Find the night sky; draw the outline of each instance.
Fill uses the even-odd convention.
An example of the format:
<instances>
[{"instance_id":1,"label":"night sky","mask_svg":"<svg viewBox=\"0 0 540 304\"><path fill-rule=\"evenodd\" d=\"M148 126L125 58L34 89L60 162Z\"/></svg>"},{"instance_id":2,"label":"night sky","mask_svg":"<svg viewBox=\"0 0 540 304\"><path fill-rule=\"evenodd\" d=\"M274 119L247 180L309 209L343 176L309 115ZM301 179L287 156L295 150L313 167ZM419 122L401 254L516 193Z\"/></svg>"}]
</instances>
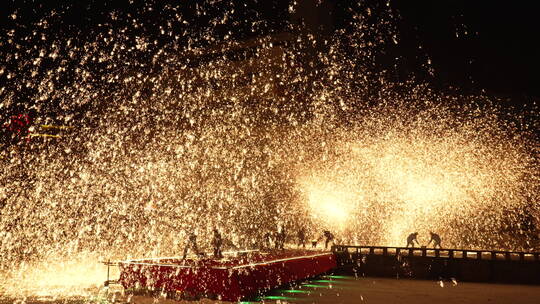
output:
<instances>
[{"instance_id":1,"label":"night sky","mask_svg":"<svg viewBox=\"0 0 540 304\"><path fill-rule=\"evenodd\" d=\"M519 107L529 104L540 97L538 69L540 68L539 48L536 44L538 29L535 11L531 2L443 0L437 1L423 0L407 1L389 1L396 13L399 44L382 51L380 68L393 70L394 80L401 81L413 75L419 80L430 84L440 90L453 90L463 94L486 92L491 95L508 99L509 103ZM331 35L333 31L347 27L349 23L347 10L354 1L323 1L317 6L311 1L300 1L296 15L292 17L287 10L290 1L277 0L269 1L217 1L213 4L203 1L157 1L156 10L145 13L144 18L158 25L161 19L159 6L168 4L181 6L183 14L202 27L210 19L195 14L197 5L204 2L209 15L223 7L234 7L236 12L229 28L215 28L216 35L232 29L237 39L279 31L289 22L304 21L310 29L323 35ZM57 23L51 25L59 34L79 31L81 37L88 33L99 29L99 25L111 10L118 10L127 13L135 13L145 5L145 1L13 1L2 2L0 21L0 53L11 52L6 43L7 32L14 27L19 31L31 30L32 23L54 11L58 12ZM251 31L251 23L254 19L264 21L256 31ZM381 1L372 1L367 4L373 7L387 4ZM0 84L8 81L3 74L0 78ZM18 14L16 21L9 17L14 13ZM425 65L429 59L432 65Z\"/></svg>"},{"instance_id":2,"label":"night sky","mask_svg":"<svg viewBox=\"0 0 540 304\"><path fill-rule=\"evenodd\" d=\"M432 1L424 0L422 1L395 1L394 5L401 12L402 20L400 26L405 53L409 57L414 53L413 46L417 43L424 46L426 52L432 59L436 72L432 82L441 86L454 85L466 90L478 90L485 89L495 94L511 96L515 98L539 97L540 93L538 71L540 67L538 56L540 49L536 42L538 35L537 13L532 6L532 2L522 1L515 2L503 1L458 1L452 0Z\"/></svg>"}]
</instances>

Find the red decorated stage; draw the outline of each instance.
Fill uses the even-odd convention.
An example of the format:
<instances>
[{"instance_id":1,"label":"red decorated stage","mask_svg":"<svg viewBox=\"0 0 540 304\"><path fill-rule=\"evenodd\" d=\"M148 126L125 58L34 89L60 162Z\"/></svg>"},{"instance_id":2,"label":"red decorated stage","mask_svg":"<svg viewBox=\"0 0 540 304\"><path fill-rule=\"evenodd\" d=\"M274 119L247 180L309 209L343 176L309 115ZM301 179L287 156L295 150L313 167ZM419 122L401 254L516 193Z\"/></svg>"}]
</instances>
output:
<instances>
[{"instance_id":1,"label":"red decorated stage","mask_svg":"<svg viewBox=\"0 0 540 304\"><path fill-rule=\"evenodd\" d=\"M286 250L269 252L249 251L239 252L226 254L224 259L216 260L207 258L199 259L159 258L132 260L119 262L120 274L119 282L125 289L149 289L189 295L213 298L228 301L235 301L255 295L259 292L274 288L284 284L311 277L327 272L337 266L335 256L329 252L298 250Z\"/></svg>"}]
</instances>

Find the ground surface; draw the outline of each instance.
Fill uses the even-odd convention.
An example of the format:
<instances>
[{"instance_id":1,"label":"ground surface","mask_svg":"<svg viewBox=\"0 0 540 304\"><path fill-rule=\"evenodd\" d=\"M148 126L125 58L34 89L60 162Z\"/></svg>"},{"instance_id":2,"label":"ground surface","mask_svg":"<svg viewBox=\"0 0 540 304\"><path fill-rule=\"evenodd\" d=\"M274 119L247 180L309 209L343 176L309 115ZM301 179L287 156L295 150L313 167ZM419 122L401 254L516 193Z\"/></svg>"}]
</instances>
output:
<instances>
[{"instance_id":1,"label":"ground surface","mask_svg":"<svg viewBox=\"0 0 540 304\"><path fill-rule=\"evenodd\" d=\"M331 276L307 281L294 288L274 290L258 299L252 299L244 303L357 303L412 303L416 304L433 303L472 303L476 304L489 303L505 303L536 304L540 303L540 286L510 285L456 282L448 281L440 282L403 279L373 278L362 278ZM176 301L159 297L141 296L133 296L129 297L118 295L115 300L119 303L131 303L148 304L160 303L164 304L195 303L220 303L220 302L204 299L196 301ZM26 299L25 304L48 303L108 303L97 296L93 298L35 299ZM3 299L0 303L14 303L13 299ZM108 298L110 304L112 299Z\"/></svg>"}]
</instances>

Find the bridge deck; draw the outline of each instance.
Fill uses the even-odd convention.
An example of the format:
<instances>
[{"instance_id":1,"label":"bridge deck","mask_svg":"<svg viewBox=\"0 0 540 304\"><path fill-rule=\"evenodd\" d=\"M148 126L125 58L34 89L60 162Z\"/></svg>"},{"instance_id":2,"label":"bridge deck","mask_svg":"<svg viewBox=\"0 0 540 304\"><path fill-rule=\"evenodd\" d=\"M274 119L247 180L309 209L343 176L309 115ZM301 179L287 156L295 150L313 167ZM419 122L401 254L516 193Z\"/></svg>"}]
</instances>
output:
<instances>
[{"instance_id":1,"label":"bridge deck","mask_svg":"<svg viewBox=\"0 0 540 304\"><path fill-rule=\"evenodd\" d=\"M481 250L459 249L436 248L416 247L398 247L376 246L337 245L332 247L332 252L347 252L367 255L398 256L411 256L432 257L436 257L452 259L466 259L489 260L523 261L540 261L540 252L499 251L495 250Z\"/></svg>"},{"instance_id":2,"label":"bridge deck","mask_svg":"<svg viewBox=\"0 0 540 304\"><path fill-rule=\"evenodd\" d=\"M395 277L405 277L423 279L456 279L461 281L480 282L515 283L524 284L540 284L540 252L534 252L456 249L412 248L401 247L337 245L332 248L338 262L338 271L347 272L356 275L360 274L370 276Z\"/></svg>"}]
</instances>

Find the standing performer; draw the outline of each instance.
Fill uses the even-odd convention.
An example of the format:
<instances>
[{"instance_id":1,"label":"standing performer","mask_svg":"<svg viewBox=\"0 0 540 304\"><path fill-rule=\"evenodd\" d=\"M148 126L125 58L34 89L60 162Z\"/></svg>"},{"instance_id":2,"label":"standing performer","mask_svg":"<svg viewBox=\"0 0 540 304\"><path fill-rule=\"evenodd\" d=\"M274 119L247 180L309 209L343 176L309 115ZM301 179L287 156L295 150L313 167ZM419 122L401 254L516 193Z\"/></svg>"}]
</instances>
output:
<instances>
[{"instance_id":1,"label":"standing performer","mask_svg":"<svg viewBox=\"0 0 540 304\"><path fill-rule=\"evenodd\" d=\"M270 232L266 232L263 237L263 248L267 249L271 249L271 234Z\"/></svg>"},{"instance_id":2,"label":"standing performer","mask_svg":"<svg viewBox=\"0 0 540 304\"><path fill-rule=\"evenodd\" d=\"M191 232L188 238L187 244L186 245L184 249L183 255L183 259L186 259L188 250L191 248L198 257L199 253L197 245L197 237L195 233L193 232Z\"/></svg>"},{"instance_id":3,"label":"standing performer","mask_svg":"<svg viewBox=\"0 0 540 304\"><path fill-rule=\"evenodd\" d=\"M281 227L281 231L278 233L278 237L277 237L279 244L279 249L284 249L284 245L286 238L286 231L285 227Z\"/></svg>"},{"instance_id":4,"label":"standing performer","mask_svg":"<svg viewBox=\"0 0 540 304\"><path fill-rule=\"evenodd\" d=\"M275 244L275 249L284 249L284 244L286 236L285 228L283 227L277 229L279 230L275 232L274 242Z\"/></svg>"},{"instance_id":5,"label":"standing performer","mask_svg":"<svg viewBox=\"0 0 540 304\"><path fill-rule=\"evenodd\" d=\"M299 241L298 246L299 248L301 244L304 249L306 247L305 240L305 230L302 226L298 232L298 237Z\"/></svg>"},{"instance_id":6,"label":"standing performer","mask_svg":"<svg viewBox=\"0 0 540 304\"><path fill-rule=\"evenodd\" d=\"M323 232L324 237L326 238L325 241L325 250L326 250L329 243L330 242L334 243L334 235L329 231L327 230Z\"/></svg>"},{"instance_id":7,"label":"standing performer","mask_svg":"<svg viewBox=\"0 0 540 304\"><path fill-rule=\"evenodd\" d=\"M218 230L215 227L213 230L213 234L212 244L213 248L214 258L218 259L223 258L222 251L221 247L223 242L222 237Z\"/></svg>"},{"instance_id":8,"label":"standing performer","mask_svg":"<svg viewBox=\"0 0 540 304\"><path fill-rule=\"evenodd\" d=\"M433 240L433 248L436 248L438 246L439 248L443 248L441 246L441 239L439 235L430 231L430 234L431 238L427 245L429 246L429 245Z\"/></svg>"},{"instance_id":9,"label":"standing performer","mask_svg":"<svg viewBox=\"0 0 540 304\"><path fill-rule=\"evenodd\" d=\"M411 233L407 238L407 243L406 247L409 247L410 244L412 248L413 246L414 248L414 242L415 240L419 247L420 245L417 240L417 238L418 232L414 232L416 233Z\"/></svg>"}]
</instances>

